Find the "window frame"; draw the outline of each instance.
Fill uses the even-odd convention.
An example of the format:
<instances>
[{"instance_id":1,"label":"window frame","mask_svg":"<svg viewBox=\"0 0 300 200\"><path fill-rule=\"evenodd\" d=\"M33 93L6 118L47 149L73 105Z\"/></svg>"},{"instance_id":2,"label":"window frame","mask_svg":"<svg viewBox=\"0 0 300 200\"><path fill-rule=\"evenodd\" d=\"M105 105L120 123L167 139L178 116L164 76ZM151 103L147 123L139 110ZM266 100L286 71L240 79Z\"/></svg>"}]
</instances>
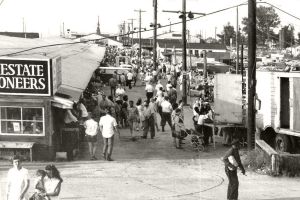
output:
<instances>
[{"instance_id":1,"label":"window frame","mask_svg":"<svg viewBox=\"0 0 300 200\"><path fill-rule=\"evenodd\" d=\"M44 107L34 106L20 106L18 105L14 106L9 105L5 106L0 106L0 110L2 108L20 108L21 110L21 118L20 120L8 119L2 119L0 114L0 135L3 136L45 136L45 116ZM23 123L26 122L30 122L43 123L43 129L42 134L24 134ZM23 110L24 108L31 109L37 108L38 109L42 109L42 120L24 120L23 117ZM8 133L2 132L2 128L1 123L2 121L9 122L20 122L21 133Z\"/></svg>"}]
</instances>

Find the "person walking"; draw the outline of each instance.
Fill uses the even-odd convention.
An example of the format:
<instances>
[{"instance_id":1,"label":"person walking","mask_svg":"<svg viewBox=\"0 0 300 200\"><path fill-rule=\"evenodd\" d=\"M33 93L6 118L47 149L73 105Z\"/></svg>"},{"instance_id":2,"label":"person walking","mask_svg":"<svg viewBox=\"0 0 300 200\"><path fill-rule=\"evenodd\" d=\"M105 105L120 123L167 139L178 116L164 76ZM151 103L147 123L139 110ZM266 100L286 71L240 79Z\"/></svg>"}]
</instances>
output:
<instances>
[{"instance_id":1,"label":"person walking","mask_svg":"<svg viewBox=\"0 0 300 200\"><path fill-rule=\"evenodd\" d=\"M134 102L131 100L129 101L128 114L128 123L130 128L131 138L132 141L134 141L137 139L133 136L133 132L136 125L138 121L139 116L139 112L136 106L134 106Z\"/></svg>"},{"instance_id":2,"label":"person walking","mask_svg":"<svg viewBox=\"0 0 300 200\"><path fill-rule=\"evenodd\" d=\"M162 86L163 89L163 85L162 85L160 80L158 80L156 86L155 85L156 94L157 94Z\"/></svg>"},{"instance_id":3,"label":"person walking","mask_svg":"<svg viewBox=\"0 0 300 200\"><path fill-rule=\"evenodd\" d=\"M238 198L238 192L239 184L237 172L237 168L241 168L240 169L243 175L246 175L245 170L241 162L241 161L239 153L239 140L235 138L231 143L232 147L226 152L224 158L223 156L223 161L225 164L225 172L228 178L229 182L227 192L227 200L237 200Z\"/></svg>"},{"instance_id":4,"label":"person walking","mask_svg":"<svg viewBox=\"0 0 300 200\"><path fill-rule=\"evenodd\" d=\"M154 90L153 86L149 83L147 83L145 88L147 100L149 102L151 98L152 98L154 94Z\"/></svg>"},{"instance_id":5,"label":"person walking","mask_svg":"<svg viewBox=\"0 0 300 200\"><path fill-rule=\"evenodd\" d=\"M177 93L176 89L172 86L170 86L170 88L168 92L167 91L168 95L168 96L170 100L171 105L174 105L172 104L176 103L177 99Z\"/></svg>"},{"instance_id":6,"label":"person walking","mask_svg":"<svg viewBox=\"0 0 300 200\"><path fill-rule=\"evenodd\" d=\"M131 83L132 85L133 77L133 73L131 71L130 69L129 72L127 74L127 84L130 90L132 88Z\"/></svg>"},{"instance_id":7,"label":"person walking","mask_svg":"<svg viewBox=\"0 0 300 200\"><path fill-rule=\"evenodd\" d=\"M173 110L172 115L173 131L172 135L174 142L175 147L178 149L182 149L181 145L182 143L181 132L184 128L183 115L182 117L181 109L179 108L175 108L177 109Z\"/></svg>"},{"instance_id":8,"label":"person walking","mask_svg":"<svg viewBox=\"0 0 300 200\"><path fill-rule=\"evenodd\" d=\"M143 120L144 122L142 111L143 113L143 106L142 102L143 103L141 98L139 98L136 103L136 106L138 110L139 115L138 122L136 129L138 132L140 128L142 131L143 129Z\"/></svg>"},{"instance_id":9,"label":"person walking","mask_svg":"<svg viewBox=\"0 0 300 200\"><path fill-rule=\"evenodd\" d=\"M97 158L95 156L97 145L96 147L97 139L98 127L98 123L92 118L91 113L89 113L87 122L86 120L84 124L85 129L86 139L88 143L90 156L90 160L97 160Z\"/></svg>"},{"instance_id":10,"label":"person walking","mask_svg":"<svg viewBox=\"0 0 300 200\"><path fill-rule=\"evenodd\" d=\"M126 90L120 85L122 84L118 84L116 91L116 100L117 98L122 100L124 95L126 94Z\"/></svg>"},{"instance_id":11,"label":"person walking","mask_svg":"<svg viewBox=\"0 0 300 200\"><path fill-rule=\"evenodd\" d=\"M164 128L166 124L166 122L168 123L172 131L172 128L173 130L172 125L171 115L173 108L172 110L172 106L170 102L169 103L169 98L167 95L164 99L164 100L161 104L162 113L161 124L162 128L162 132L166 131L165 130Z\"/></svg>"},{"instance_id":12,"label":"person walking","mask_svg":"<svg viewBox=\"0 0 300 200\"><path fill-rule=\"evenodd\" d=\"M109 79L109 84L111 91L111 96L113 96L113 98L116 94L117 80L113 77Z\"/></svg>"},{"instance_id":13,"label":"person walking","mask_svg":"<svg viewBox=\"0 0 300 200\"><path fill-rule=\"evenodd\" d=\"M51 200L58 200L60 199L59 196L61 189L61 184L63 181L63 180L60 175L60 173L56 167L54 166L56 165L48 165L45 167L46 175L44 181L45 192L44 196Z\"/></svg>"},{"instance_id":14,"label":"person walking","mask_svg":"<svg viewBox=\"0 0 300 200\"><path fill-rule=\"evenodd\" d=\"M9 200L25 200L25 197L29 187L30 182L29 178L28 171L26 168L22 167L22 161L20 156L16 155L14 155L11 160L12 162L13 167L8 171L7 178L7 186L6 199Z\"/></svg>"},{"instance_id":15,"label":"person walking","mask_svg":"<svg viewBox=\"0 0 300 200\"><path fill-rule=\"evenodd\" d=\"M155 136L155 128L154 113L153 109L149 106L149 101L145 100L144 103L144 105L142 113L143 117L142 116L143 122L143 134L142 138L145 139L147 138L148 132L150 128L150 135L152 140Z\"/></svg>"},{"instance_id":16,"label":"person walking","mask_svg":"<svg viewBox=\"0 0 300 200\"><path fill-rule=\"evenodd\" d=\"M115 132L117 132L120 138L120 133L117 127L118 126L116 120L112 117L109 109L105 109L106 115L100 118L99 124L100 130L101 134L102 133L104 145L103 148L103 158L108 161L113 161L113 159L111 157L113 149L114 140L114 136Z\"/></svg>"},{"instance_id":17,"label":"person walking","mask_svg":"<svg viewBox=\"0 0 300 200\"><path fill-rule=\"evenodd\" d=\"M120 81L122 86L125 87L126 85L126 77L124 73L123 72L120 76Z\"/></svg>"}]
</instances>

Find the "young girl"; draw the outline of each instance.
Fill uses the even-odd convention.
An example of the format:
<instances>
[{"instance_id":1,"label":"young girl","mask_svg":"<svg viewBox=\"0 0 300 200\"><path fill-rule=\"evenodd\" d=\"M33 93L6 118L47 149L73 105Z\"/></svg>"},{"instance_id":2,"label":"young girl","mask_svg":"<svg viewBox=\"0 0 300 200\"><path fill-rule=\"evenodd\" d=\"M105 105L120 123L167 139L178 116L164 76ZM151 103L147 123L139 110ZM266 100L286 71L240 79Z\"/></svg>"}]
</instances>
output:
<instances>
[{"instance_id":1,"label":"young girl","mask_svg":"<svg viewBox=\"0 0 300 200\"><path fill-rule=\"evenodd\" d=\"M173 121L174 119L174 137L173 135L175 147L178 149L182 149L181 144L182 144L181 131L184 127L183 118L181 111L178 107L175 111Z\"/></svg>"},{"instance_id":2,"label":"young girl","mask_svg":"<svg viewBox=\"0 0 300 200\"><path fill-rule=\"evenodd\" d=\"M44 170L40 170L40 169L36 171L35 188L35 193L31 196L29 200L48 200L48 197L44 195L45 191L44 183L44 179L46 175L46 172Z\"/></svg>"},{"instance_id":3,"label":"young girl","mask_svg":"<svg viewBox=\"0 0 300 200\"><path fill-rule=\"evenodd\" d=\"M58 200L60 199L59 196L61 189L61 185L63 181L63 180L60 175L60 173L56 167L54 166L56 165L48 165L45 167L46 175L44 181L45 189L45 193L43 194L52 200Z\"/></svg>"},{"instance_id":4,"label":"young girl","mask_svg":"<svg viewBox=\"0 0 300 200\"><path fill-rule=\"evenodd\" d=\"M136 106L134 106L134 102L131 100L129 101L128 116L128 121L130 129L131 137L132 141L135 141L135 137L133 137L133 133L134 125L137 123L139 114L138 110Z\"/></svg>"},{"instance_id":5,"label":"young girl","mask_svg":"<svg viewBox=\"0 0 300 200\"><path fill-rule=\"evenodd\" d=\"M141 118L143 117L142 113L143 109L142 100L140 97L137 101L136 106L138 110L139 115L138 120L137 127L136 125L136 130L139 131L139 127L142 131L142 126L143 128L142 123L143 119Z\"/></svg>"}]
</instances>

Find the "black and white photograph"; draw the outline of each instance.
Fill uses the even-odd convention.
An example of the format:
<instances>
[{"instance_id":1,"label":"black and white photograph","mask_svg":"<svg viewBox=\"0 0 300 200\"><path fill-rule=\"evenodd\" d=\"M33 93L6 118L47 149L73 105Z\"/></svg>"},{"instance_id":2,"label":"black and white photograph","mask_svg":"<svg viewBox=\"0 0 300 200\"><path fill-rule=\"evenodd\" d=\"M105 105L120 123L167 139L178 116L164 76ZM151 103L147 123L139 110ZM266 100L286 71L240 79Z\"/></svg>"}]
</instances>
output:
<instances>
[{"instance_id":1,"label":"black and white photograph","mask_svg":"<svg viewBox=\"0 0 300 200\"><path fill-rule=\"evenodd\" d=\"M300 0L72 0L0 0L0 200L300 200L300 26Z\"/></svg>"}]
</instances>

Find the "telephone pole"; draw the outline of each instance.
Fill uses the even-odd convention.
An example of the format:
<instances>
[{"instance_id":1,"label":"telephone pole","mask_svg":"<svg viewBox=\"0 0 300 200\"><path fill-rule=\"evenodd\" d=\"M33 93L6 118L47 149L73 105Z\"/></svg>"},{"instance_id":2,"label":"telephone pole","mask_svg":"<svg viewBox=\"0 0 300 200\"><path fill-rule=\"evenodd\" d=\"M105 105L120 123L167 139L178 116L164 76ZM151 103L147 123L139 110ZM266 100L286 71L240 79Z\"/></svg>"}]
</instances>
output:
<instances>
[{"instance_id":1,"label":"telephone pole","mask_svg":"<svg viewBox=\"0 0 300 200\"><path fill-rule=\"evenodd\" d=\"M144 11L140 9L138 10L134 10L135 12L139 12L139 63L141 68L142 66L141 51L142 47L141 40L141 24L142 18L141 13L143 12L147 12L145 11Z\"/></svg>"},{"instance_id":2,"label":"telephone pole","mask_svg":"<svg viewBox=\"0 0 300 200\"><path fill-rule=\"evenodd\" d=\"M235 14L237 14L236 29L236 74L238 74L239 64L239 39L238 41L239 37L239 29L238 14L239 16L238 11L238 5L236 8L237 13Z\"/></svg>"},{"instance_id":3,"label":"telephone pole","mask_svg":"<svg viewBox=\"0 0 300 200\"><path fill-rule=\"evenodd\" d=\"M182 44L183 42L182 49L182 61L183 73L182 90L183 94L182 95L182 100L185 106L187 104L187 100L186 81L186 73L187 69L186 62L186 49L187 45L186 38L186 0L183 0L182 3L182 14L183 12L182 19Z\"/></svg>"},{"instance_id":4,"label":"telephone pole","mask_svg":"<svg viewBox=\"0 0 300 200\"><path fill-rule=\"evenodd\" d=\"M153 34L154 34L153 39L153 67L155 71L157 68L157 0L153 0L154 14L154 22L153 27L154 25Z\"/></svg>"},{"instance_id":5,"label":"telephone pole","mask_svg":"<svg viewBox=\"0 0 300 200\"><path fill-rule=\"evenodd\" d=\"M249 0L248 3L248 20L249 18L248 27L248 120L247 139L247 143L248 149L249 151L253 149L255 145L255 106L256 84L256 32L256 0Z\"/></svg>"},{"instance_id":6,"label":"telephone pole","mask_svg":"<svg viewBox=\"0 0 300 200\"><path fill-rule=\"evenodd\" d=\"M131 33L132 31L131 38L131 47L133 44L133 36L134 32L134 28L133 24L134 26L133 21L137 19L130 18L132 19L127 19L131 21L130 25L131 23L131 30L132 28Z\"/></svg>"},{"instance_id":7,"label":"telephone pole","mask_svg":"<svg viewBox=\"0 0 300 200\"><path fill-rule=\"evenodd\" d=\"M179 16L182 20L182 70L183 68L182 73L183 77L182 82L182 100L184 105L187 105L187 87L186 89L187 81L187 76L186 78L187 72L187 65L186 61L187 51L186 30L186 19L188 13L188 15L189 19L194 18L194 14L205 15L204 13L186 12L186 0L182 0L182 11L173 11L163 10L163 12L177 13L181 13L181 15Z\"/></svg>"}]
</instances>

